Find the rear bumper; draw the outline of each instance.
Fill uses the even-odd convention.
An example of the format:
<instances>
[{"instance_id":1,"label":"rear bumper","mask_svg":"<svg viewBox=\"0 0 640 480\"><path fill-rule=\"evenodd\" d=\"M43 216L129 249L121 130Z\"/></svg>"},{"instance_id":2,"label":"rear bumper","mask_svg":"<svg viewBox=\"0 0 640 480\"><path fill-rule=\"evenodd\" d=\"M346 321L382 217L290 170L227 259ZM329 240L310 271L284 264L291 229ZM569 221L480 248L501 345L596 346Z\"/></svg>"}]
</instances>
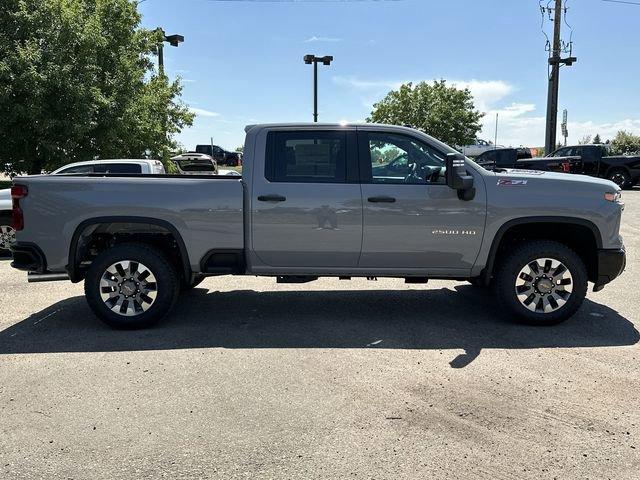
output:
<instances>
[{"instance_id":1,"label":"rear bumper","mask_svg":"<svg viewBox=\"0 0 640 480\"><path fill-rule=\"evenodd\" d=\"M593 291L598 291L603 290L604 286L619 276L623 271L626 265L626 252L624 248L618 249L602 249L598 250L597 279L594 286Z\"/></svg>"},{"instance_id":2,"label":"rear bumper","mask_svg":"<svg viewBox=\"0 0 640 480\"><path fill-rule=\"evenodd\" d=\"M19 270L41 273L46 272L47 267L46 258L43 252L37 245L28 243L15 243L11 248L13 259L11 266Z\"/></svg>"}]
</instances>

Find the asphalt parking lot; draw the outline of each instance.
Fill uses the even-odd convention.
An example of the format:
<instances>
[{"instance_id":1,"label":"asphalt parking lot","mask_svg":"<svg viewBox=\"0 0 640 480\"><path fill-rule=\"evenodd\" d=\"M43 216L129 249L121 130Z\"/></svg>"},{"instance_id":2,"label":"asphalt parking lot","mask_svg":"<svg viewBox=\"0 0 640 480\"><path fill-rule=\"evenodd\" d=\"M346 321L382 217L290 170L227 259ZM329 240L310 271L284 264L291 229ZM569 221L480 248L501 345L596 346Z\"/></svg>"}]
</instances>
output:
<instances>
[{"instance_id":1,"label":"asphalt parking lot","mask_svg":"<svg viewBox=\"0 0 640 480\"><path fill-rule=\"evenodd\" d=\"M277 285L273 279L213 277L182 298L171 317L155 329L131 332L110 330L93 317L82 296L82 286L66 282L27 284L24 273L13 271L5 259L0 263L0 478L223 478L637 478L640 467L640 334L640 302L637 289L640 273L640 189L624 193L623 233L628 252L628 266L624 275L599 293L590 293L577 316L557 327L537 328L512 324L496 307L487 292L464 283L433 281L426 285L405 285L401 280L351 281L328 279L301 285Z\"/></svg>"}]
</instances>

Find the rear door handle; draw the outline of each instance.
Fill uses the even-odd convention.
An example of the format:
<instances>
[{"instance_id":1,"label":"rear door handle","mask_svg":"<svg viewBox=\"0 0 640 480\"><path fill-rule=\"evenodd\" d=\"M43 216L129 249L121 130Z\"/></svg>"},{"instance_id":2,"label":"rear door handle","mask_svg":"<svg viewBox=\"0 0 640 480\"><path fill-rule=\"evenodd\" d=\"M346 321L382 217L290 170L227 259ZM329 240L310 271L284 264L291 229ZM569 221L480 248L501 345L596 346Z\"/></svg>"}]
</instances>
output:
<instances>
[{"instance_id":1,"label":"rear door handle","mask_svg":"<svg viewBox=\"0 0 640 480\"><path fill-rule=\"evenodd\" d=\"M269 202L281 202L286 201L286 197L280 195L274 194L270 194L272 195L262 195L257 197L258 201Z\"/></svg>"},{"instance_id":2,"label":"rear door handle","mask_svg":"<svg viewBox=\"0 0 640 480\"><path fill-rule=\"evenodd\" d=\"M368 202L377 203L393 203L397 200L393 197L385 196L378 196L374 197L368 197Z\"/></svg>"}]
</instances>

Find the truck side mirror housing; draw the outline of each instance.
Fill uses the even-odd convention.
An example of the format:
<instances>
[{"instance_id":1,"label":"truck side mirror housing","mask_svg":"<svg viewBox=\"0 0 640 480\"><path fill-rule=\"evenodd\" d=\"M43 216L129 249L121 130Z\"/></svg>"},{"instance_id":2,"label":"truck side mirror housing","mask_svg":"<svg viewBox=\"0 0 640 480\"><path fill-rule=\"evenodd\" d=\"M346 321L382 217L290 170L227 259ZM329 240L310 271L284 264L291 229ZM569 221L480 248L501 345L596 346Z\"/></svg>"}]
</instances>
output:
<instances>
[{"instance_id":1,"label":"truck side mirror housing","mask_svg":"<svg viewBox=\"0 0 640 480\"><path fill-rule=\"evenodd\" d=\"M472 176L467 174L464 155L457 153L451 153L446 155L446 175L447 185L451 188L457 190L459 198L466 200L470 200L473 196L475 192L474 186L474 180Z\"/></svg>"}]
</instances>

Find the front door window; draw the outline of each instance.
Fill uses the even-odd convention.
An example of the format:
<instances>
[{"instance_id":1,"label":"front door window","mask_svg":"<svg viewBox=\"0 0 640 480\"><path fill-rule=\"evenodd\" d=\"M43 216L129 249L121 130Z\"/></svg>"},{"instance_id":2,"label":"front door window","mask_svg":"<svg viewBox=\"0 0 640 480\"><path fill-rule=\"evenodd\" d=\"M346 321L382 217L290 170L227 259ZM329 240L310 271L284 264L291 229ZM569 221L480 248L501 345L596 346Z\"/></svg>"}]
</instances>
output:
<instances>
[{"instance_id":1,"label":"front door window","mask_svg":"<svg viewBox=\"0 0 640 480\"><path fill-rule=\"evenodd\" d=\"M444 175L445 169L445 159L444 155L430 147L409 137L395 134L377 133L369 133L367 137L371 163L372 183L413 184L445 184L446 180Z\"/></svg>"}]
</instances>

